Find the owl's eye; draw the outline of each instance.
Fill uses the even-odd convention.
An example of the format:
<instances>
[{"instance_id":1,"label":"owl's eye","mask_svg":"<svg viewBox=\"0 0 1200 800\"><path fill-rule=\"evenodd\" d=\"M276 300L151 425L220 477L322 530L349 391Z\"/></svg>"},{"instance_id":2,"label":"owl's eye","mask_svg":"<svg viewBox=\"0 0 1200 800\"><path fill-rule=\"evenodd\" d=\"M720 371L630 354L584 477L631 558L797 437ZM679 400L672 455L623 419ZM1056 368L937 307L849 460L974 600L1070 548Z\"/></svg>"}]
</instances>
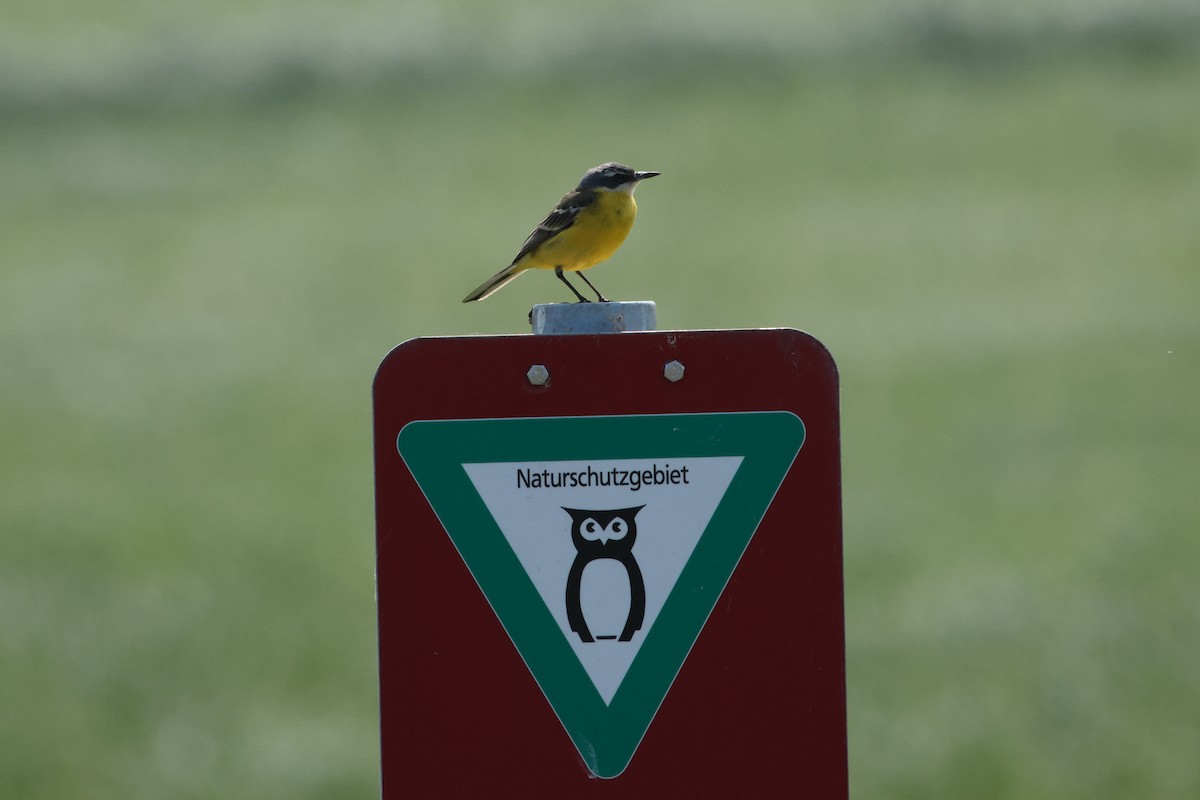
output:
<instances>
[{"instance_id":1,"label":"owl's eye","mask_svg":"<svg viewBox=\"0 0 1200 800\"><path fill-rule=\"evenodd\" d=\"M580 526L581 532L585 539L594 541L600 539L602 530L598 523L593 518L587 518Z\"/></svg>"},{"instance_id":2,"label":"owl's eye","mask_svg":"<svg viewBox=\"0 0 1200 800\"><path fill-rule=\"evenodd\" d=\"M622 526L620 520L615 520L610 527L612 532L616 533L620 533L622 530Z\"/></svg>"}]
</instances>

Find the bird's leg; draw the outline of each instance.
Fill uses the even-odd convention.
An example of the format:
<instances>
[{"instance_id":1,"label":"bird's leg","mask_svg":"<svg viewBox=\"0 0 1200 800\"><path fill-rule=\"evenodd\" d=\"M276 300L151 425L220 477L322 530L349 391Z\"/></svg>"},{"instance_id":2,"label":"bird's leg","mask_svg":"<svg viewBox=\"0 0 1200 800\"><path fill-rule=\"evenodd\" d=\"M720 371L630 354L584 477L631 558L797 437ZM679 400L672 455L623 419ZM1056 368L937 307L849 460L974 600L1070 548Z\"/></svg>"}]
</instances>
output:
<instances>
[{"instance_id":1,"label":"bird's leg","mask_svg":"<svg viewBox=\"0 0 1200 800\"><path fill-rule=\"evenodd\" d=\"M576 296L579 302L586 303L591 302L584 297L565 277L562 266L555 267L555 273L558 278L567 285Z\"/></svg>"},{"instance_id":2,"label":"bird's leg","mask_svg":"<svg viewBox=\"0 0 1200 800\"><path fill-rule=\"evenodd\" d=\"M596 294L599 302L609 302L590 282L583 274L582 272L579 272L578 275Z\"/></svg>"}]
</instances>

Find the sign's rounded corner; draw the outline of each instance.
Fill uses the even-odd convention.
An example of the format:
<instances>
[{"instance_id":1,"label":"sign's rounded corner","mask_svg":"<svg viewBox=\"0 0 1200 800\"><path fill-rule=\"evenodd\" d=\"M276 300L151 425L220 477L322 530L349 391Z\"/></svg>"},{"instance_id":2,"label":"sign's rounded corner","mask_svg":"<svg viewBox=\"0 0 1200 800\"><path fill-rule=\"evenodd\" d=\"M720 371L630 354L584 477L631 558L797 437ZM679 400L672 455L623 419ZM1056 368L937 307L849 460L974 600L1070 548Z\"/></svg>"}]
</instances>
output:
<instances>
[{"instance_id":1,"label":"sign's rounded corner","mask_svg":"<svg viewBox=\"0 0 1200 800\"><path fill-rule=\"evenodd\" d=\"M415 426L420 427L429 420L417 419L406 421L396 435L395 440L397 452L404 458L404 449L402 445L402 441L405 437L405 433Z\"/></svg>"},{"instance_id":2,"label":"sign's rounded corner","mask_svg":"<svg viewBox=\"0 0 1200 800\"><path fill-rule=\"evenodd\" d=\"M835 359L829 347L821 339L809 332L795 327L786 327L780 329L788 334L795 340L806 342L812 348L814 356L821 361L835 380L838 378L838 367Z\"/></svg>"},{"instance_id":3,"label":"sign's rounded corner","mask_svg":"<svg viewBox=\"0 0 1200 800\"><path fill-rule=\"evenodd\" d=\"M395 345L384 355L376 369L373 380L373 387L377 387L385 371L390 368L392 364L423 341L429 337L415 337L403 341Z\"/></svg>"},{"instance_id":4,"label":"sign's rounded corner","mask_svg":"<svg viewBox=\"0 0 1200 800\"><path fill-rule=\"evenodd\" d=\"M789 409L782 409L778 412L791 418L795 424L799 426L799 432L800 444L802 445L807 436L807 427L803 419L796 413Z\"/></svg>"}]
</instances>

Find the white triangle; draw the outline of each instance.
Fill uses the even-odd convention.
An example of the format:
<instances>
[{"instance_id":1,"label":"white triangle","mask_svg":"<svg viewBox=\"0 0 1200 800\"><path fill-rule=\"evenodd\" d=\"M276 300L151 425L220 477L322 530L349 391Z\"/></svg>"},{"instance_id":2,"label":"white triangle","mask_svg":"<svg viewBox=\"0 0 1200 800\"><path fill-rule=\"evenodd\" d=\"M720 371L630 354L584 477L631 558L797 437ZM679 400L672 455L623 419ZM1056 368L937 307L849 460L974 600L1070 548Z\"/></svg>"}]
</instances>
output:
<instances>
[{"instance_id":1,"label":"white triangle","mask_svg":"<svg viewBox=\"0 0 1200 800\"><path fill-rule=\"evenodd\" d=\"M610 703L743 460L740 456L667 459L513 462L462 464L467 474L606 704ZM645 587L645 610L642 625L628 641L602 637L619 635L628 615L631 589L628 570L619 561L604 557L588 562L581 587L581 608L596 641L586 642L569 626L566 596L568 576L578 552L572 540L572 516L565 509L609 510L639 508L635 515L637 534L632 550Z\"/></svg>"}]
</instances>

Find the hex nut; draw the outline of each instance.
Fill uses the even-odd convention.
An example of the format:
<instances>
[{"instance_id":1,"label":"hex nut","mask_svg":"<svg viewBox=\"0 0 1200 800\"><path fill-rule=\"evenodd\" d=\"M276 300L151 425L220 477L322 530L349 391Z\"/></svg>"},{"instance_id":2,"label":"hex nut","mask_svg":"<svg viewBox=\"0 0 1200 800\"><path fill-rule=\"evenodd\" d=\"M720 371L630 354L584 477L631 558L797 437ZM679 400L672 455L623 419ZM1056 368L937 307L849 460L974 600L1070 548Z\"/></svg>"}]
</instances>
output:
<instances>
[{"instance_id":1,"label":"hex nut","mask_svg":"<svg viewBox=\"0 0 1200 800\"><path fill-rule=\"evenodd\" d=\"M540 364L535 364L530 367L526 376L530 384L537 386L545 385L549 380L550 375L546 367Z\"/></svg>"},{"instance_id":2,"label":"hex nut","mask_svg":"<svg viewBox=\"0 0 1200 800\"><path fill-rule=\"evenodd\" d=\"M677 382L682 379L685 369L683 365L678 360L674 360L664 365L664 377L671 382Z\"/></svg>"}]
</instances>

